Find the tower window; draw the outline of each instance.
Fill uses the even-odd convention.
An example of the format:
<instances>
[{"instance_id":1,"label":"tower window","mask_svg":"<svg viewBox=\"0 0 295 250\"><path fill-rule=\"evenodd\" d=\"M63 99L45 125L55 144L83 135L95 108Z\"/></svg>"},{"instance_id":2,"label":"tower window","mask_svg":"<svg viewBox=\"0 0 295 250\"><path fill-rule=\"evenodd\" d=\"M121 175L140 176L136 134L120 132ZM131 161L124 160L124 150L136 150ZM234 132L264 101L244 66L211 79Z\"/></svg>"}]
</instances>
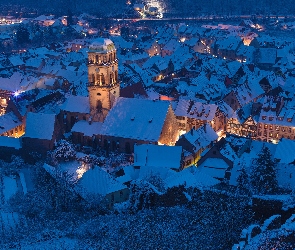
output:
<instances>
[{"instance_id":1,"label":"tower window","mask_svg":"<svg viewBox=\"0 0 295 250\"><path fill-rule=\"evenodd\" d=\"M100 94L98 91L97 96L101 96L101 92Z\"/></svg>"}]
</instances>

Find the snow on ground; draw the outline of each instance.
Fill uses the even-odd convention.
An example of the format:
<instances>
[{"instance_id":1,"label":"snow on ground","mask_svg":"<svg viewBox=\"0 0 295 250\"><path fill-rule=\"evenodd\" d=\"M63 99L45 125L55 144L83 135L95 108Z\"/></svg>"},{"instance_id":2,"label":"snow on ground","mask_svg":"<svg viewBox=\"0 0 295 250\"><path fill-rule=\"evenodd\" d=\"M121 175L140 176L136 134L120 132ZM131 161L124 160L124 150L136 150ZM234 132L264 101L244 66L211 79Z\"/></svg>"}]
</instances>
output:
<instances>
[{"instance_id":1,"label":"snow on ground","mask_svg":"<svg viewBox=\"0 0 295 250\"><path fill-rule=\"evenodd\" d=\"M6 202L16 193L18 188L17 187L17 183L16 179L7 176L3 176L3 189L4 199Z\"/></svg>"},{"instance_id":2,"label":"snow on ground","mask_svg":"<svg viewBox=\"0 0 295 250\"><path fill-rule=\"evenodd\" d=\"M23 250L29 250L44 249L48 250L65 249L72 250L76 249L80 249L78 245L78 240L67 238L62 238L58 239L53 239L46 241L35 243L28 245L22 245L21 248Z\"/></svg>"},{"instance_id":3,"label":"snow on ground","mask_svg":"<svg viewBox=\"0 0 295 250\"><path fill-rule=\"evenodd\" d=\"M1 211L0 214L0 231L3 230L8 231L16 229L16 227L19 222L19 218L18 213L12 212L7 212Z\"/></svg>"}]
</instances>

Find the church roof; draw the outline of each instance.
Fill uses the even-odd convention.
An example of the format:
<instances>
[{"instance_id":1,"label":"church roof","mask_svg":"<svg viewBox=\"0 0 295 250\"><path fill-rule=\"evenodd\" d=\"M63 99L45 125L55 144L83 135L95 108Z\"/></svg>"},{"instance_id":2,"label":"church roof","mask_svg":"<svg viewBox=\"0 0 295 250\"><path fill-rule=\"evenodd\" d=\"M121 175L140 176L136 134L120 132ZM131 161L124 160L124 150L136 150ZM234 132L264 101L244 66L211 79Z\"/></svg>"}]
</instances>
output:
<instances>
[{"instance_id":1,"label":"church roof","mask_svg":"<svg viewBox=\"0 0 295 250\"><path fill-rule=\"evenodd\" d=\"M143 99L127 98L123 98L121 97L117 99L115 106L110 110L102 126L101 130L101 134L103 135L126 138L140 140L157 142L159 140L170 104L168 101L155 101Z\"/></svg>"}]
</instances>

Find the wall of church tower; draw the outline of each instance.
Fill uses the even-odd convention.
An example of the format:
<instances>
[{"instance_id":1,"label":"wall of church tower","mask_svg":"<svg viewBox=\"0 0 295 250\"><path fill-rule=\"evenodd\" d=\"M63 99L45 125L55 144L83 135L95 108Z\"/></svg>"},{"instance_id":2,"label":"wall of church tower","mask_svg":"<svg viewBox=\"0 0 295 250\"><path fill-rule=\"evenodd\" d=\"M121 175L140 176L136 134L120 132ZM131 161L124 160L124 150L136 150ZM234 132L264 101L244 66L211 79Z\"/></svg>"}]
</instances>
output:
<instances>
[{"instance_id":1,"label":"wall of church tower","mask_svg":"<svg viewBox=\"0 0 295 250\"><path fill-rule=\"evenodd\" d=\"M92 117L93 121L104 121L105 118L108 112L112 107L116 98L120 96L120 86L118 78L118 64L116 56L116 49L111 49L109 52L103 45L100 49L99 45L98 48L88 52L88 85L90 108L90 113ZM115 48L112 43L111 48Z\"/></svg>"}]
</instances>

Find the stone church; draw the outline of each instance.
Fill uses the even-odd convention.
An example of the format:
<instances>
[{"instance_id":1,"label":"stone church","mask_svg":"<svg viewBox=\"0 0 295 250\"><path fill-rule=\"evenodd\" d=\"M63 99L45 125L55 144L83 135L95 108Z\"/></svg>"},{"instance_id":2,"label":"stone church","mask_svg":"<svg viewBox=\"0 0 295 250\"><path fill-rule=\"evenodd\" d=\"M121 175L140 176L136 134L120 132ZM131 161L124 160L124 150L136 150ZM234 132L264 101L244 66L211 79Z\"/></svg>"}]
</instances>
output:
<instances>
[{"instance_id":1,"label":"stone church","mask_svg":"<svg viewBox=\"0 0 295 250\"><path fill-rule=\"evenodd\" d=\"M159 144L174 145L178 137L178 126L176 118L170 102L166 101L120 97L120 86L118 78L118 61L116 55L116 48L111 40L103 38L98 38L90 45L88 55L88 74L89 108L88 121L79 119L74 125L71 131L74 143L95 147L99 146L108 151L116 151L128 153L132 153L135 144Z\"/></svg>"}]
</instances>

